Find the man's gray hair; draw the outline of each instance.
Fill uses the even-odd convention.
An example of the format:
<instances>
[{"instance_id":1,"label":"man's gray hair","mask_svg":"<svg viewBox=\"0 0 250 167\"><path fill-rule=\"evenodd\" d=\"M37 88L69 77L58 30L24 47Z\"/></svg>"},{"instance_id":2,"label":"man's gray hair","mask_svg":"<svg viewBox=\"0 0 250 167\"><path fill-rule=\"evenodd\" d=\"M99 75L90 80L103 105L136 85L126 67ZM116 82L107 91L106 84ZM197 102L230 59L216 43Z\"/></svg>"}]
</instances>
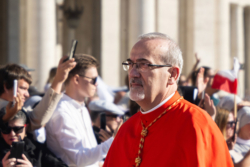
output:
<instances>
[{"instance_id":1,"label":"man's gray hair","mask_svg":"<svg viewBox=\"0 0 250 167\"><path fill-rule=\"evenodd\" d=\"M139 40L143 40L158 39L162 39L167 41L168 43L168 47L167 52L163 55L161 55L161 57L162 61L166 64L171 64L173 66L178 66L180 70L179 76L177 80L178 81L182 70L183 64L183 60L182 53L180 49L178 44L172 39L168 36L164 34L156 32L152 32L154 33L149 33L139 36Z\"/></svg>"}]
</instances>

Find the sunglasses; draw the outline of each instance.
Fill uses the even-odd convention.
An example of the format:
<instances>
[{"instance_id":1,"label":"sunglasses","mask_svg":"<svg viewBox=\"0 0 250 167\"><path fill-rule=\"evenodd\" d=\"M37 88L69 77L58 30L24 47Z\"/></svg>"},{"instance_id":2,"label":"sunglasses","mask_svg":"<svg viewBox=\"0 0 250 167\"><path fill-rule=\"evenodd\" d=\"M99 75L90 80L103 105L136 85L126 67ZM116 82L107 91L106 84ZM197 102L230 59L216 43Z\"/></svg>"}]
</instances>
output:
<instances>
[{"instance_id":1,"label":"sunglasses","mask_svg":"<svg viewBox=\"0 0 250 167\"><path fill-rule=\"evenodd\" d=\"M229 121L228 123L227 121L227 126L231 128L234 126L235 126L235 121Z\"/></svg>"},{"instance_id":2,"label":"sunglasses","mask_svg":"<svg viewBox=\"0 0 250 167\"><path fill-rule=\"evenodd\" d=\"M23 132L23 128L26 127L26 123L24 126L18 126L14 127L6 126L6 127L1 129L1 131L3 134L7 134L11 133L12 129L16 134L22 133Z\"/></svg>"},{"instance_id":3,"label":"sunglasses","mask_svg":"<svg viewBox=\"0 0 250 167\"><path fill-rule=\"evenodd\" d=\"M84 77L92 80L91 81L90 83L94 85L95 85L97 81L97 77L93 78L88 77L83 75L78 74L79 76Z\"/></svg>"}]
</instances>

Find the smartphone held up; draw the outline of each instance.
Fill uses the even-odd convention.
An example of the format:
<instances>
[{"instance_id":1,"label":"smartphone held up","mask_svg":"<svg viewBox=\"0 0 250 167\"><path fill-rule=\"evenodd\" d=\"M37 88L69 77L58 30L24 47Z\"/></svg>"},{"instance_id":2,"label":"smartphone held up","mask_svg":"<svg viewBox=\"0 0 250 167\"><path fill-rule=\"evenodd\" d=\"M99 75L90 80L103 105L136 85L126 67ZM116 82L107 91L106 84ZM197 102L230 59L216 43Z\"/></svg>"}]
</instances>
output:
<instances>
[{"instance_id":1,"label":"smartphone held up","mask_svg":"<svg viewBox=\"0 0 250 167\"><path fill-rule=\"evenodd\" d=\"M13 82L13 96L16 97L17 97L17 87L18 81L15 79ZM15 99L13 99L13 104L12 104L14 107L15 103Z\"/></svg>"},{"instance_id":2,"label":"smartphone held up","mask_svg":"<svg viewBox=\"0 0 250 167\"><path fill-rule=\"evenodd\" d=\"M77 40L74 40L73 39L72 44L69 57L64 60L65 63L66 61L72 59L74 56L76 49L78 41Z\"/></svg>"},{"instance_id":3,"label":"smartphone held up","mask_svg":"<svg viewBox=\"0 0 250 167\"><path fill-rule=\"evenodd\" d=\"M17 142L12 142L12 145L9 157L10 158L23 159L22 156L22 155L24 152L24 146L25 144L23 140L22 142L20 135L19 137L19 141Z\"/></svg>"}]
</instances>

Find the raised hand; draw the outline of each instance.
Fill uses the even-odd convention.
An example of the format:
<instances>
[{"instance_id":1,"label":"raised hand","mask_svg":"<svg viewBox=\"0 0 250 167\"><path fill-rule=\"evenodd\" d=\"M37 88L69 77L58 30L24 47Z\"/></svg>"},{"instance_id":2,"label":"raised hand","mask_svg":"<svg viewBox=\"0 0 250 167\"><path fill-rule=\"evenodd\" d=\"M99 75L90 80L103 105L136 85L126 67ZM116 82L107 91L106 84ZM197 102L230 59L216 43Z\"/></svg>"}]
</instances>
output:
<instances>
[{"instance_id":1,"label":"raised hand","mask_svg":"<svg viewBox=\"0 0 250 167\"><path fill-rule=\"evenodd\" d=\"M9 155L10 155L10 151L8 151L5 155L3 159L2 158L2 163L3 167L15 167L16 162L16 158L12 158L8 159Z\"/></svg>"},{"instance_id":2,"label":"raised hand","mask_svg":"<svg viewBox=\"0 0 250 167\"><path fill-rule=\"evenodd\" d=\"M22 164L16 165L16 167L33 167L33 165L31 163L23 153L22 156L23 159L17 159L17 163L18 162Z\"/></svg>"},{"instance_id":3,"label":"raised hand","mask_svg":"<svg viewBox=\"0 0 250 167\"><path fill-rule=\"evenodd\" d=\"M201 100L201 98L203 90L204 92L207 86L207 82L208 84L209 79L208 77L204 79L204 68L200 68L200 70L197 75L196 82L196 86L198 90L198 96Z\"/></svg>"},{"instance_id":4,"label":"raised hand","mask_svg":"<svg viewBox=\"0 0 250 167\"><path fill-rule=\"evenodd\" d=\"M16 113L22 109L24 103L19 93L17 91L17 97L13 97L14 100L15 98L15 103L13 107L12 105L13 103L11 102L10 101L6 107L6 112L2 119L5 122L9 121L10 119L14 117Z\"/></svg>"},{"instance_id":5,"label":"raised hand","mask_svg":"<svg viewBox=\"0 0 250 167\"><path fill-rule=\"evenodd\" d=\"M211 100L208 94L205 94L205 96L204 107L207 112L212 118L214 120L215 120L216 112L216 106L215 108L212 98Z\"/></svg>"},{"instance_id":6,"label":"raised hand","mask_svg":"<svg viewBox=\"0 0 250 167\"><path fill-rule=\"evenodd\" d=\"M200 57L198 57L197 53L195 53L195 57L197 65L200 61Z\"/></svg>"},{"instance_id":7,"label":"raised hand","mask_svg":"<svg viewBox=\"0 0 250 167\"><path fill-rule=\"evenodd\" d=\"M57 71L55 77L51 86L51 88L52 88L58 93L62 92L61 91L62 85L65 81L67 78L70 71L76 66L76 62L75 62L74 58L71 59L65 62L62 61L68 57L66 56L65 56L61 58L59 64L57 68Z\"/></svg>"}]
</instances>

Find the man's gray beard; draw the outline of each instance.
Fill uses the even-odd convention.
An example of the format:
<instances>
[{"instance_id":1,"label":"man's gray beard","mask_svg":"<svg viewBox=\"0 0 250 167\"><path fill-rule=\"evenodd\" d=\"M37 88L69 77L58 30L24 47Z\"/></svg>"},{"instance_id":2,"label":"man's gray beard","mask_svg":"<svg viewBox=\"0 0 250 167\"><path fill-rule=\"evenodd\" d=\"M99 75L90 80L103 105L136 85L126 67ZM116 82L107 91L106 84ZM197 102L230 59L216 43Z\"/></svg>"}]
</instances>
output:
<instances>
[{"instance_id":1,"label":"man's gray beard","mask_svg":"<svg viewBox=\"0 0 250 167\"><path fill-rule=\"evenodd\" d=\"M130 99L134 101L140 101L144 99L145 97L145 95L144 90L139 90L135 88L130 88L129 95Z\"/></svg>"}]
</instances>

